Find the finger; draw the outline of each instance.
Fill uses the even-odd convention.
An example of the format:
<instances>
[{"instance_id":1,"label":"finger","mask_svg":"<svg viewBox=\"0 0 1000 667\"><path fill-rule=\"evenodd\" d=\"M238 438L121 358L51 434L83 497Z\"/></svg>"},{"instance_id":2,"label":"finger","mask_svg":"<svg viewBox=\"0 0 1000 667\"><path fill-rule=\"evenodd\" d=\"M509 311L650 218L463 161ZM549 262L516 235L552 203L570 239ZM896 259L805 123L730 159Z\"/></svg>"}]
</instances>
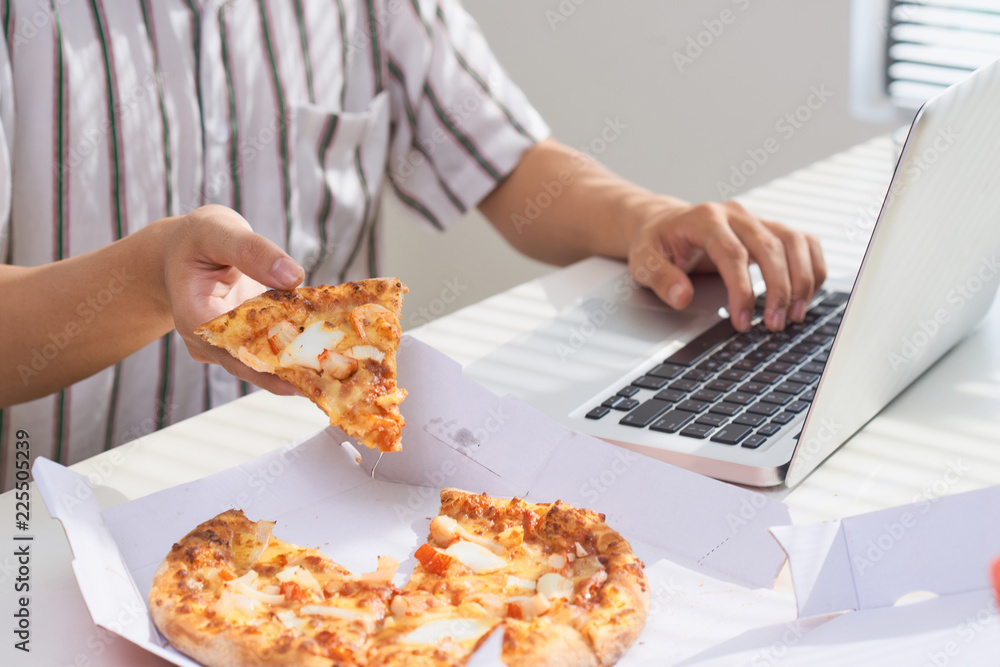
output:
<instances>
[{"instance_id":1,"label":"finger","mask_svg":"<svg viewBox=\"0 0 1000 667\"><path fill-rule=\"evenodd\" d=\"M224 207L213 207L204 214L225 226L225 232L207 229L203 241L203 250L213 261L234 267L265 286L281 289L292 289L301 283L304 277L304 269L273 242L249 229L248 223L237 213Z\"/></svg>"},{"instance_id":2,"label":"finger","mask_svg":"<svg viewBox=\"0 0 1000 667\"><path fill-rule=\"evenodd\" d=\"M814 274L814 289L818 290L826 280L827 276L827 270L819 239L812 235L805 235L809 249L812 267Z\"/></svg>"},{"instance_id":3,"label":"finger","mask_svg":"<svg viewBox=\"0 0 1000 667\"><path fill-rule=\"evenodd\" d=\"M746 248L731 229L727 228L707 241L704 247L728 289L729 309L733 325L739 331L749 331L754 304L754 296L749 274L749 254Z\"/></svg>"},{"instance_id":4,"label":"finger","mask_svg":"<svg viewBox=\"0 0 1000 667\"><path fill-rule=\"evenodd\" d=\"M685 272L675 265L664 251L656 251L647 245L630 254L629 263L629 271L638 283L653 290L659 298L673 308L680 310L688 306L693 298L693 285Z\"/></svg>"},{"instance_id":5,"label":"finger","mask_svg":"<svg viewBox=\"0 0 1000 667\"><path fill-rule=\"evenodd\" d=\"M731 223L735 233L747 248L750 254L759 266L767 288L765 304L764 321L768 328L775 331L783 329L786 322L788 308L791 301L791 285L785 247L781 240L775 235L753 215L743 212L732 216Z\"/></svg>"},{"instance_id":6,"label":"finger","mask_svg":"<svg viewBox=\"0 0 1000 667\"><path fill-rule=\"evenodd\" d=\"M790 284L790 304L788 310L788 318L795 322L803 321L809 303L815 291L815 275L812 265L811 251L805 235L795 232L780 224L768 221L763 221L764 225L782 242L784 246Z\"/></svg>"}]
</instances>

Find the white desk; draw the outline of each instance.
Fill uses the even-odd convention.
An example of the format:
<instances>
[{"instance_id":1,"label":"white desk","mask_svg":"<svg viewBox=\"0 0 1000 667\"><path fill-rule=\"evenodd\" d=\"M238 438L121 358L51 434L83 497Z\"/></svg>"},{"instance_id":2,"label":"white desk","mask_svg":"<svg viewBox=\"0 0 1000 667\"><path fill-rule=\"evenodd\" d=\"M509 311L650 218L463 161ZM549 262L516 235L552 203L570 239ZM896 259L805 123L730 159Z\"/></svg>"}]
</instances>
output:
<instances>
[{"instance_id":1,"label":"white desk","mask_svg":"<svg viewBox=\"0 0 1000 667\"><path fill-rule=\"evenodd\" d=\"M944 495L1000 484L1000 307L994 306L981 326L784 499L796 523L835 518ZM76 471L90 475L103 508L220 471L315 432L327 424L325 416L306 400L257 393L73 466ZM31 654L13 650L16 564L14 556L14 497L11 491L0 496L0 665L52 667L122 665L164 665L163 661L92 625L70 567L71 556L60 525L48 516L39 494L33 490L31 498ZM745 205L767 217L782 220L822 237L833 282L848 283L858 268L874 219L864 211L878 208L895 160L889 139L877 139L740 197ZM550 295L577 296L607 265L599 261L572 267L518 287L421 328L415 335L467 365L520 334L544 323L556 312ZM121 623L132 621L129 609L122 609Z\"/></svg>"}]
</instances>

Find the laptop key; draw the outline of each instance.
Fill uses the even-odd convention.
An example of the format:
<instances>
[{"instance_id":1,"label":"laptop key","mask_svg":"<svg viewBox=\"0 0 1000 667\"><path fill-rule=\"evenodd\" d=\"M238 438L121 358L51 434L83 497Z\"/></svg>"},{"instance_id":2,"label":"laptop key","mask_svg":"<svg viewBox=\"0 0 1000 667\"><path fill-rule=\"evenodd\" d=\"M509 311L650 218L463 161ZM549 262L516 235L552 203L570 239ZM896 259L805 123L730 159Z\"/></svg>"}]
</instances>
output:
<instances>
[{"instance_id":1,"label":"laptop key","mask_svg":"<svg viewBox=\"0 0 1000 667\"><path fill-rule=\"evenodd\" d=\"M725 401L742 405L747 405L754 402L758 397L754 394L738 391L726 395Z\"/></svg>"},{"instance_id":2,"label":"laptop key","mask_svg":"<svg viewBox=\"0 0 1000 667\"><path fill-rule=\"evenodd\" d=\"M797 400L785 406L786 412L799 413L809 408L809 403L805 401L801 400Z\"/></svg>"},{"instance_id":3,"label":"laptop key","mask_svg":"<svg viewBox=\"0 0 1000 667\"><path fill-rule=\"evenodd\" d=\"M757 370L762 365L761 361L747 357L746 357L733 364L732 368L741 370L752 371Z\"/></svg>"},{"instance_id":4,"label":"laptop key","mask_svg":"<svg viewBox=\"0 0 1000 667\"><path fill-rule=\"evenodd\" d=\"M824 364L828 361L829 357L829 349L816 354L812 357L813 361L819 362Z\"/></svg>"},{"instance_id":5,"label":"laptop key","mask_svg":"<svg viewBox=\"0 0 1000 667\"><path fill-rule=\"evenodd\" d=\"M685 372L686 368L683 366L675 364L662 363L647 372L648 375L669 379L673 379Z\"/></svg>"},{"instance_id":6,"label":"laptop key","mask_svg":"<svg viewBox=\"0 0 1000 667\"><path fill-rule=\"evenodd\" d=\"M766 371L757 374L751 378L751 382L762 384L772 384L782 377L780 373L766 372Z\"/></svg>"},{"instance_id":7,"label":"laptop key","mask_svg":"<svg viewBox=\"0 0 1000 667\"><path fill-rule=\"evenodd\" d=\"M760 425L767 421L767 417L763 415L755 414L749 412L738 416L734 419L734 423L755 427Z\"/></svg>"},{"instance_id":8,"label":"laptop key","mask_svg":"<svg viewBox=\"0 0 1000 667\"><path fill-rule=\"evenodd\" d=\"M649 399L620 420L620 424L638 427L643 427L647 426L670 407L669 403L655 399Z\"/></svg>"},{"instance_id":9,"label":"laptop key","mask_svg":"<svg viewBox=\"0 0 1000 667\"><path fill-rule=\"evenodd\" d=\"M681 399L687 395L687 393L668 388L662 390L653 396L654 398L670 402L675 402Z\"/></svg>"},{"instance_id":10,"label":"laptop key","mask_svg":"<svg viewBox=\"0 0 1000 667\"><path fill-rule=\"evenodd\" d=\"M626 397L631 397L635 395L641 388L631 385L630 385L621 389L617 393L618 395Z\"/></svg>"},{"instance_id":11,"label":"laptop key","mask_svg":"<svg viewBox=\"0 0 1000 667\"><path fill-rule=\"evenodd\" d=\"M817 328L815 332L817 334L828 336L835 336L839 329L839 323L834 324L828 323Z\"/></svg>"},{"instance_id":12,"label":"laptop key","mask_svg":"<svg viewBox=\"0 0 1000 667\"><path fill-rule=\"evenodd\" d=\"M753 394L760 394L768 390L769 386L768 384L758 382L748 381L741 385L737 390L741 392Z\"/></svg>"},{"instance_id":13,"label":"laptop key","mask_svg":"<svg viewBox=\"0 0 1000 667\"><path fill-rule=\"evenodd\" d=\"M615 395L605 400L601 405L608 408L613 408L621 402L627 400L626 397Z\"/></svg>"},{"instance_id":14,"label":"laptop key","mask_svg":"<svg viewBox=\"0 0 1000 667\"><path fill-rule=\"evenodd\" d=\"M811 402L814 398L816 393L814 389L812 389L805 392L799 396L799 400Z\"/></svg>"},{"instance_id":15,"label":"laptop key","mask_svg":"<svg viewBox=\"0 0 1000 667\"><path fill-rule=\"evenodd\" d=\"M756 433L760 435L766 436L770 436L775 434L781 429L782 425L771 423L769 423L757 429Z\"/></svg>"},{"instance_id":16,"label":"laptop key","mask_svg":"<svg viewBox=\"0 0 1000 667\"><path fill-rule=\"evenodd\" d=\"M714 355L703 361L695 368L698 370L713 373L722 368L726 363L726 361L721 359L716 359Z\"/></svg>"},{"instance_id":17,"label":"laptop key","mask_svg":"<svg viewBox=\"0 0 1000 667\"><path fill-rule=\"evenodd\" d=\"M742 405L734 403L729 403L724 401L712 406L708 412L731 416L738 413L742 409Z\"/></svg>"},{"instance_id":18,"label":"laptop key","mask_svg":"<svg viewBox=\"0 0 1000 667\"><path fill-rule=\"evenodd\" d=\"M665 363L679 364L685 366L691 366L698 362L714 348L731 337L736 331L732 326L729 320L722 320L690 342L665 360Z\"/></svg>"},{"instance_id":19,"label":"laptop key","mask_svg":"<svg viewBox=\"0 0 1000 667\"><path fill-rule=\"evenodd\" d=\"M794 420L795 418L795 414L787 411L784 411L774 416L771 420L772 422L777 424L784 425Z\"/></svg>"},{"instance_id":20,"label":"laptop key","mask_svg":"<svg viewBox=\"0 0 1000 667\"><path fill-rule=\"evenodd\" d=\"M746 426L735 424L731 424L724 427L711 437L711 441L729 445L733 445L738 444L744 438L752 432L752 428Z\"/></svg>"},{"instance_id":21,"label":"laptop key","mask_svg":"<svg viewBox=\"0 0 1000 667\"><path fill-rule=\"evenodd\" d=\"M689 399L678 403L674 406L676 409L696 413L702 412L709 406L708 402L693 400Z\"/></svg>"},{"instance_id":22,"label":"laptop key","mask_svg":"<svg viewBox=\"0 0 1000 667\"><path fill-rule=\"evenodd\" d=\"M823 305L838 305L846 303L850 297L849 293L839 292L833 292L820 303Z\"/></svg>"},{"instance_id":23,"label":"laptop key","mask_svg":"<svg viewBox=\"0 0 1000 667\"><path fill-rule=\"evenodd\" d=\"M816 351L820 346L819 344L813 343L802 342L797 344L791 348L791 352L806 355L810 354Z\"/></svg>"},{"instance_id":24,"label":"laptop key","mask_svg":"<svg viewBox=\"0 0 1000 667\"><path fill-rule=\"evenodd\" d=\"M629 411L638 406L640 402L636 399L629 398L620 402L614 406L614 409L622 411Z\"/></svg>"},{"instance_id":25,"label":"laptop key","mask_svg":"<svg viewBox=\"0 0 1000 667\"><path fill-rule=\"evenodd\" d=\"M747 354L745 358L753 361L766 362L776 355L775 351L764 349L757 349Z\"/></svg>"},{"instance_id":26,"label":"laptop key","mask_svg":"<svg viewBox=\"0 0 1000 667\"><path fill-rule=\"evenodd\" d=\"M765 367L764 372L780 375L784 374L793 368L794 364L778 361L776 361Z\"/></svg>"},{"instance_id":27,"label":"laptop key","mask_svg":"<svg viewBox=\"0 0 1000 667\"><path fill-rule=\"evenodd\" d=\"M825 368L825 364L818 362L812 361L807 363L800 367L799 371L804 372L816 374L822 374Z\"/></svg>"},{"instance_id":28,"label":"laptop key","mask_svg":"<svg viewBox=\"0 0 1000 667\"><path fill-rule=\"evenodd\" d=\"M668 388L670 389L687 393L699 386L700 382L690 380L680 379L670 384Z\"/></svg>"},{"instance_id":29,"label":"laptop key","mask_svg":"<svg viewBox=\"0 0 1000 667\"><path fill-rule=\"evenodd\" d=\"M767 441L767 437L756 434L753 434L745 439L740 445L745 448L754 449L758 448Z\"/></svg>"},{"instance_id":30,"label":"laptop key","mask_svg":"<svg viewBox=\"0 0 1000 667\"><path fill-rule=\"evenodd\" d=\"M692 394L691 398L698 401L702 401L710 403L718 399L722 394L722 392L706 389L702 389Z\"/></svg>"},{"instance_id":31,"label":"laptop key","mask_svg":"<svg viewBox=\"0 0 1000 667\"><path fill-rule=\"evenodd\" d=\"M669 381L665 378L649 375L645 375L633 381L632 384L639 387L652 390L657 390L664 386Z\"/></svg>"},{"instance_id":32,"label":"laptop key","mask_svg":"<svg viewBox=\"0 0 1000 667\"><path fill-rule=\"evenodd\" d=\"M779 405L784 405L791 401L793 397L791 394L787 394L782 392L773 391L761 398L762 401Z\"/></svg>"},{"instance_id":33,"label":"laptop key","mask_svg":"<svg viewBox=\"0 0 1000 667\"><path fill-rule=\"evenodd\" d=\"M787 352L781 355L776 361L793 366L805 359L806 355L799 353L791 352Z\"/></svg>"},{"instance_id":34,"label":"laptop key","mask_svg":"<svg viewBox=\"0 0 1000 667\"><path fill-rule=\"evenodd\" d=\"M819 379L819 375L802 371L798 371L788 376L789 381L800 383L807 385L812 383Z\"/></svg>"},{"instance_id":35,"label":"laptop key","mask_svg":"<svg viewBox=\"0 0 1000 667\"><path fill-rule=\"evenodd\" d=\"M714 430L713 427L707 425L694 423L680 432L680 435L693 438L704 439Z\"/></svg>"},{"instance_id":36,"label":"laptop key","mask_svg":"<svg viewBox=\"0 0 1000 667\"><path fill-rule=\"evenodd\" d=\"M796 382L786 381L774 387L774 391L796 395L805 389L807 385Z\"/></svg>"},{"instance_id":37,"label":"laptop key","mask_svg":"<svg viewBox=\"0 0 1000 667\"><path fill-rule=\"evenodd\" d=\"M706 384L704 388L715 391L725 392L732 388L736 383L730 380L724 380L716 379Z\"/></svg>"},{"instance_id":38,"label":"laptop key","mask_svg":"<svg viewBox=\"0 0 1000 667\"><path fill-rule=\"evenodd\" d=\"M746 412L766 416L770 416L780 411L781 407L775 404L758 402L748 407Z\"/></svg>"},{"instance_id":39,"label":"laptop key","mask_svg":"<svg viewBox=\"0 0 1000 667\"><path fill-rule=\"evenodd\" d=\"M602 405L594 408L585 415L587 419L599 419L605 416L610 412L610 408Z\"/></svg>"},{"instance_id":40,"label":"laptop key","mask_svg":"<svg viewBox=\"0 0 1000 667\"><path fill-rule=\"evenodd\" d=\"M697 418L696 423L716 427L724 425L728 420L727 416L715 413L708 412L701 415Z\"/></svg>"},{"instance_id":41,"label":"laptop key","mask_svg":"<svg viewBox=\"0 0 1000 667\"><path fill-rule=\"evenodd\" d=\"M733 368L732 368L725 371L719 375L719 379L738 381L743 380L749 373L745 371Z\"/></svg>"},{"instance_id":42,"label":"laptop key","mask_svg":"<svg viewBox=\"0 0 1000 667\"><path fill-rule=\"evenodd\" d=\"M712 372L701 370L696 368L696 369L691 370L682 377L684 379L696 382L700 382L706 380L712 376Z\"/></svg>"},{"instance_id":43,"label":"laptop key","mask_svg":"<svg viewBox=\"0 0 1000 667\"><path fill-rule=\"evenodd\" d=\"M675 433L695 418L694 413L676 410L671 410L659 418L650 426L650 430L668 433Z\"/></svg>"},{"instance_id":44,"label":"laptop key","mask_svg":"<svg viewBox=\"0 0 1000 667\"><path fill-rule=\"evenodd\" d=\"M813 344L822 345L833 339L833 335L826 335L817 333L813 333L803 339L803 342Z\"/></svg>"}]
</instances>

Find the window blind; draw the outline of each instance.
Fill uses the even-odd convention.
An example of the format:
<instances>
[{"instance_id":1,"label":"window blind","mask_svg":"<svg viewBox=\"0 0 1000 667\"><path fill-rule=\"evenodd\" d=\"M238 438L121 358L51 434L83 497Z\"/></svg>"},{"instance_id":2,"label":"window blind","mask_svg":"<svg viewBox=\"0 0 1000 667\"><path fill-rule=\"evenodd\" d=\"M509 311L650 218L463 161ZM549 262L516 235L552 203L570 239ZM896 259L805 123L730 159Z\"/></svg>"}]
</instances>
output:
<instances>
[{"instance_id":1,"label":"window blind","mask_svg":"<svg viewBox=\"0 0 1000 667\"><path fill-rule=\"evenodd\" d=\"M896 106L913 109L976 69L1000 57L1000 0L890 0L886 45L886 61L885 80L886 92Z\"/></svg>"}]
</instances>

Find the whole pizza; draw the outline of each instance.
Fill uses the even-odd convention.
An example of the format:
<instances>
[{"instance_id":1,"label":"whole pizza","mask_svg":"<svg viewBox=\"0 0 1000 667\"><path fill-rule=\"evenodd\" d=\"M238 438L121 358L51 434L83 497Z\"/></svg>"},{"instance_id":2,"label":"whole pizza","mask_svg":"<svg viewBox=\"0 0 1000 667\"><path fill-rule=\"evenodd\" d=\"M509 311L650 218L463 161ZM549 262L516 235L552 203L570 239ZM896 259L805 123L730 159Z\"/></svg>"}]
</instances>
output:
<instances>
[{"instance_id":1,"label":"whole pizza","mask_svg":"<svg viewBox=\"0 0 1000 667\"><path fill-rule=\"evenodd\" d=\"M649 593L643 565L626 540L606 524L604 515L560 503L534 503L446 489L441 492L441 511L430 523L428 540L413 553L417 563L409 579L397 586L397 559L380 554L375 571L355 576L318 550L285 543L272 534L273 522L249 520L240 510L230 510L200 525L175 544L155 574L149 598L154 623L175 648L209 667L256 665L346 666L351 665L462 666L493 631L503 632L502 660L509 666L594 666L615 664L637 638L645 623Z\"/></svg>"}]
</instances>

